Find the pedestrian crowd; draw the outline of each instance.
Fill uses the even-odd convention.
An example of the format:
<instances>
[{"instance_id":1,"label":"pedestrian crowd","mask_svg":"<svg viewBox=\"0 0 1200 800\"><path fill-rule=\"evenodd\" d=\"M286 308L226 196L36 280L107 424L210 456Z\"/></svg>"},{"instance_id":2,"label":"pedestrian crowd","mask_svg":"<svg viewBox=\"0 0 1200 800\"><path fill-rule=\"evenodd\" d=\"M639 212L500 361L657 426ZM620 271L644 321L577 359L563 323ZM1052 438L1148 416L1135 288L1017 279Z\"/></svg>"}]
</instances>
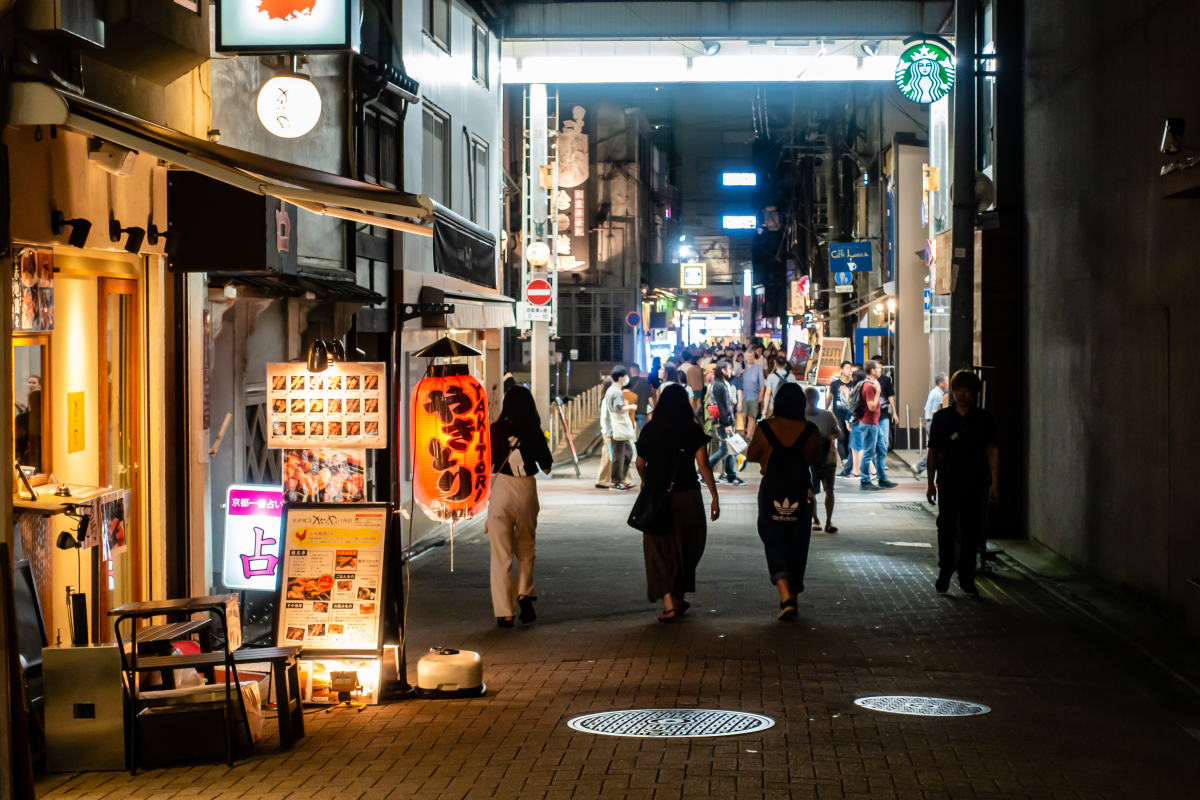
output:
<instances>
[{"instance_id":1,"label":"pedestrian crowd","mask_svg":"<svg viewBox=\"0 0 1200 800\"><path fill-rule=\"evenodd\" d=\"M835 477L857 478L862 492L895 488L885 464L896 408L895 388L879 360L845 361L825 391L806 383L776 346L730 344L723 347L680 347L666 361L657 356L645 375L638 364L616 365L604 380L600 414L601 462L596 489L630 491L631 466L642 484L628 523L642 531L648 601L663 603L660 622L674 622L690 609L686 596L695 592L696 569L705 549L707 522L720 518L718 484L744 485L740 474L750 462L760 465L757 529L764 548L769 578L780 594L779 620L793 619L798 613L812 532L834 533ZM939 372L923 410L928 449L913 469L913 477L928 472L927 500L938 505L939 593L946 593L955 572L964 594L975 594L975 557L982 540L988 502L996 502L998 487L997 433L991 415L977 405L981 381L972 371L958 371L951 379ZM523 386L506 387L502 411L492 427L494 481L487 529L491 541L493 606L499 627L512 627L515 612L525 624L535 619L533 570L538 506L535 472L550 472L551 458L532 396ZM708 513L704 510L701 481L711 497ZM823 523L816 497L824 493Z\"/></svg>"}]
</instances>

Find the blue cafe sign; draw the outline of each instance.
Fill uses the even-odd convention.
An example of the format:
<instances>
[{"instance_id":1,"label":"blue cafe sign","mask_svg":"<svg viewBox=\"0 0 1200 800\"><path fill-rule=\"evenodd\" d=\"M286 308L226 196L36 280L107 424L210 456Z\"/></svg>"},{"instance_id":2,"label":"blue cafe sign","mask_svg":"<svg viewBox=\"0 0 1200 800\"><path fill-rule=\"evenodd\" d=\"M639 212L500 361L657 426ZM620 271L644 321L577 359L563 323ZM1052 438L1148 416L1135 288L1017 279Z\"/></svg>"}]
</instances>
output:
<instances>
[{"instance_id":1,"label":"blue cafe sign","mask_svg":"<svg viewBox=\"0 0 1200 800\"><path fill-rule=\"evenodd\" d=\"M829 247L829 263L831 272L870 272L872 268L872 261L873 243L869 241L860 241L856 242L830 242Z\"/></svg>"}]
</instances>

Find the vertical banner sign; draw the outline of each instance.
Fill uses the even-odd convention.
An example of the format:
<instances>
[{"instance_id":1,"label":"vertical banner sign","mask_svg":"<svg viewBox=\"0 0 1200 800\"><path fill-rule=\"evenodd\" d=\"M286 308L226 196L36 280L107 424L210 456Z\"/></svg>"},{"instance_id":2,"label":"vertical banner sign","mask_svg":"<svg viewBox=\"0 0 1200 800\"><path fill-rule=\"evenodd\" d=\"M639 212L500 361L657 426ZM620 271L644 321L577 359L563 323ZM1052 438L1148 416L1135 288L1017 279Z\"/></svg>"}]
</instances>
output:
<instances>
[{"instance_id":1,"label":"vertical banner sign","mask_svg":"<svg viewBox=\"0 0 1200 800\"><path fill-rule=\"evenodd\" d=\"M581 106L575 106L572 110L573 119L563 121L558 141L559 177L559 193L556 199L556 211L558 216L560 271L581 272L587 270L590 253L589 237L587 225L589 162L589 136L583 132L585 109Z\"/></svg>"},{"instance_id":2,"label":"vertical banner sign","mask_svg":"<svg viewBox=\"0 0 1200 800\"><path fill-rule=\"evenodd\" d=\"M301 645L305 650L380 652L385 544L389 511L387 504L358 504L351 506L303 505L286 507L285 544L279 602L278 645Z\"/></svg>"},{"instance_id":3,"label":"vertical banner sign","mask_svg":"<svg viewBox=\"0 0 1200 800\"><path fill-rule=\"evenodd\" d=\"M232 485L227 489L225 536L222 581L227 588L242 591L276 591L279 560L282 536L281 525L283 502L281 486L257 485Z\"/></svg>"}]
</instances>

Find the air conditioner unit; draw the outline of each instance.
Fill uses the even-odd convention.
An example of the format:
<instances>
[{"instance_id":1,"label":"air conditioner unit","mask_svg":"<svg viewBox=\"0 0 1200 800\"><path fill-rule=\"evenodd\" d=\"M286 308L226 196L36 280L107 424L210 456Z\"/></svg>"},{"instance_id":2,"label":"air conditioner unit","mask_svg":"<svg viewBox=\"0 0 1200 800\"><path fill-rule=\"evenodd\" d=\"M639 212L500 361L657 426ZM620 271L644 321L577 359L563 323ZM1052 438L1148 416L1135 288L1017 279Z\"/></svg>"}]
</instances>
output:
<instances>
[{"instance_id":1,"label":"air conditioner unit","mask_svg":"<svg viewBox=\"0 0 1200 800\"><path fill-rule=\"evenodd\" d=\"M100 0L27 0L23 5L22 26L25 30L58 33L74 41L81 41L103 48L105 44L105 25L101 17Z\"/></svg>"}]
</instances>

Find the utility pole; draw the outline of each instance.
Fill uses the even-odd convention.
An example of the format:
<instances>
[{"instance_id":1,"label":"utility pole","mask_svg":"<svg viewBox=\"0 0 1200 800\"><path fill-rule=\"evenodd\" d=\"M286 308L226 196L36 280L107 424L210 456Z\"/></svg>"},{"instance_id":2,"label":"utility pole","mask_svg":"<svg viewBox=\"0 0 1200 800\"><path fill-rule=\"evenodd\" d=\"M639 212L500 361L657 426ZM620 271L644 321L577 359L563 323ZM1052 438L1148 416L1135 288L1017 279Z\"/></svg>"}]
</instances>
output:
<instances>
[{"instance_id":1,"label":"utility pole","mask_svg":"<svg viewBox=\"0 0 1200 800\"><path fill-rule=\"evenodd\" d=\"M976 0L955 0L955 18L956 73L954 82L953 119L953 199L949 359L951 370L970 369L973 365L974 309L974 288L975 278L974 249L976 205L975 189L976 141L975 71L976 57Z\"/></svg>"},{"instance_id":2,"label":"utility pole","mask_svg":"<svg viewBox=\"0 0 1200 800\"><path fill-rule=\"evenodd\" d=\"M545 241L548 234L548 193L541 183L542 167L548 164L548 101L546 85L534 84L529 87L527 136L529 151L526 184L529 195L526 199L527 240L523 249L523 279L521 290L523 300L526 286L532 278L549 279L549 274L544 271L551 265L535 266L528 263L528 243ZM551 425L549 371L550 322L536 320L531 323L530 337L531 365L530 383L536 406L544 427L547 431Z\"/></svg>"}]
</instances>

